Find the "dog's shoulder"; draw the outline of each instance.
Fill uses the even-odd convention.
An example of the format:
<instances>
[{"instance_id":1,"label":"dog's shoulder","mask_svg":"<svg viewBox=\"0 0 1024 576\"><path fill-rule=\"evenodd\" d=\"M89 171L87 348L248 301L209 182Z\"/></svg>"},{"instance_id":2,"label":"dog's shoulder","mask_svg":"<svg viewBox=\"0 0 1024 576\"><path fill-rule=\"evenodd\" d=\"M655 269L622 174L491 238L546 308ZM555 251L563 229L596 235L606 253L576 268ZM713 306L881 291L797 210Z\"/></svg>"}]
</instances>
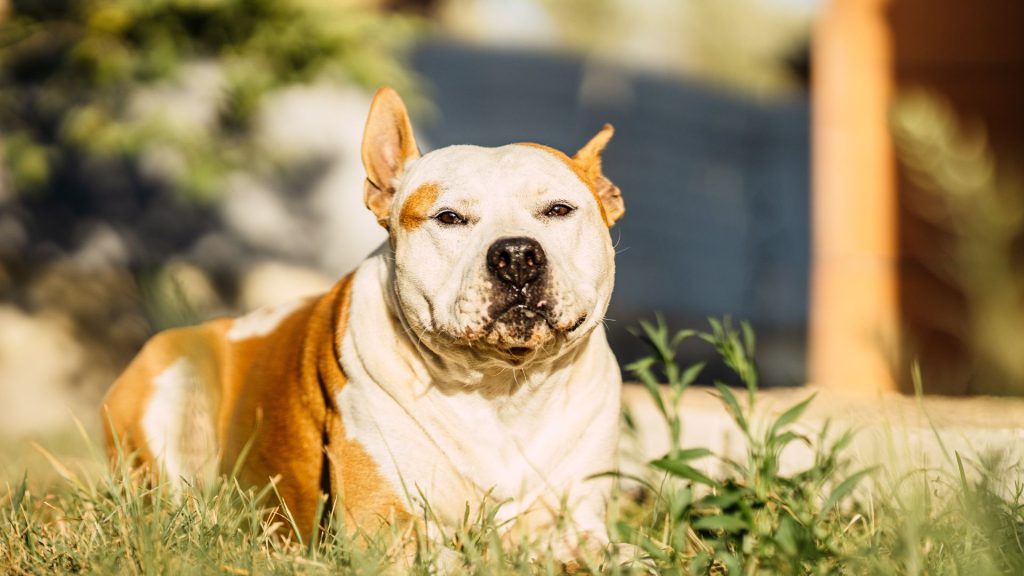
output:
<instances>
[{"instance_id":1,"label":"dog's shoulder","mask_svg":"<svg viewBox=\"0 0 1024 576\"><path fill-rule=\"evenodd\" d=\"M126 453L134 452L145 462L173 450L168 436L179 442L184 432L169 424L185 417L194 423L207 420L216 444L223 450L233 443L231 436L251 435L260 420L288 420L302 412L322 420L325 416L324 394L331 395L346 382L338 361L340 339L346 327L351 276L340 280L331 291L323 295L263 308L236 318L218 318L193 326L164 330L152 337L113 385L104 399L105 430L109 441L116 436L123 445L107 444ZM245 432L229 433L236 425L245 425ZM290 413L273 417L284 408Z\"/></svg>"}]
</instances>

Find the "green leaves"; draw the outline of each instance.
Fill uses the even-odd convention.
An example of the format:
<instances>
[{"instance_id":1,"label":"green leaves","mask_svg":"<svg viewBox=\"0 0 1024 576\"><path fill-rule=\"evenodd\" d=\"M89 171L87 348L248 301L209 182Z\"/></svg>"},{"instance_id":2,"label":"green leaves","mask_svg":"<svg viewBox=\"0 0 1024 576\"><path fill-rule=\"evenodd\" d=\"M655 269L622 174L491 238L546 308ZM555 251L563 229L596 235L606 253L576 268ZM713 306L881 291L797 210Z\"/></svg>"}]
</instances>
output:
<instances>
[{"instance_id":1,"label":"green leaves","mask_svg":"<svg viewBox=\"0 0 1024 576\"><path fill-rule=\"evenodd\" d=\"M714 346L726 365L734 371L748 390L750 404L754 402L754 393L758 386L758 377L754 360L756 345L756 339L750 325L746 322L741 322L741 332L737 332L733 327L729 316L720 321L710 317L708 321L712 329L710 333L703 333L697 334L701 339Z\"/></svg>"},{"instance_id":2,"label":"green leaves","mask_svg":"<svg viewBox=\"0 0 1024 576\"><path fill-rule=\"evenodd\" d=\"M320 80L339 80L371 87L386 83L401 89L412 88L413 79L396 57L415 29L407 18L354 8L350 4L296 0L147 0L62 0L39 10L35 2L14 2L0 27L0 130L5 134L3 156L18 193L63 194L56 181L78 177L86 190L90 180L73 172L83 163L105 161L111 170L127 170L157 150L184 165L181 169L161 176L174 190L191 199L209 198L223 189L225 175L241 168L268 163L253 136L254 121L264 100L272 91ZM160 117L173 102L139 107L140 96L169 91L182 93L167 100L188 101L190 109L209 105L216 112L207 126L189 126ZM199 83L207 85L197 91L181 87Z\"/></svg>"},{"instance_id":3,"label":"green leaves","mask_svg":"<svg viewBox=\"0 0 1024 576\"><path fill-rule=\"evenodd\" d=\"M687 463L691 459L711 455L711 451L701 448L682 451L684 458L677 454L672 457L668 457L650 462L651 466L666 471L671 475L681 479L688 480L709 486L715 487L719 485L717 482ZM698 456L689 456L693 453L698 453Z\"/></svg>"},{"instance_id":4,"label":"green leaves","mask_svg":"<svg viewBox=\"0 0 1024 576\"><path fill-rule=\"evenodd\" d=\"M26 470L21 481L17 486L11 495L10 506L11 510L16 512L20 509L27 493L28 493L28 481L27 479L28 475Z\"/></svg>"},{"instance_id":5,"label":"green leaves","mask_svg":"<svg viewBox=\"0 0 1024 576\"><path fill-rule=\"evenodd\" d=\"M844 480L834 488L822 507L818 515L818 521L822 520L829 512L853 491L861 480L875 471L878 467L872 467L860 471L850 476Z\"/></svg>"},{"instance_id":6,"label":"green leaves","mask_svg":"<svg viewBox=\"0 0 1024 576\"><path fill-rule=\"evenodd\" d=\"M749 437L750 432L750 428L743 410L740 405L735 395L728 386L716 381L715 386L719 393L719 398L730 415L739 428Z\"/></svg>"},{"instance_id":7,"label":"green leaves","mask_svg":"<svg viewBox=\"0 0 1024 576\"><path fill-rule=\"evenodd\" d=\"M654 358L647 357L634 362L626 366L626 369L643 384L651 396L660 413L665 417L669 417L669 411L665 405L661 394L660 385L654 373L652 368L656 361Z\"/></svg>"},{"instance_id":8,"label":"green leaves","mask_svg":"<svg viewBox=\"0 0 1024 576\"><path fill-rule=\"evenodd\" d=\"M750 528L749 524L742 519L734 516L709 516L698 519L693 525L695 529L708 530L720 530L730 533L734 533L749 530Z\"/></svg>"},{"instance_id":9,"label":"green leaves","mask_svg":"<svg viewBox=\"0 0 1024 576\"><path fill-rule=\"evenodd\" d=\"M770 437L774 436L799 419L818 393L813 393L806 399L793 406L787 410L773 423L769 432Z\"/></svg>"},{"instance_id":10,"label":"green leaves","mask_svg":"<svg viewBox=\"0 0 1024 576\"><path fill-rule=\"evenodd\" d=\"M649 463L652 469L665 474L666 480L659 489L652 524L646 529L631 529L629 539L649 552L661 569L671 572L704 573L724 569L731 573L832 573L842 558L844 547L835 543L848 528L842 505L849 502L855 487L874 471L865 469L842 479L846 462L842 454L853 435L848 431L831 438L827 421L815 438L794 428L813 402L814 394L784 409L777 417L766 422L756 417L757 403L756 336L748 323L742 321L736 329L729 319L709 319L709 332L686 330L672 333L660 315L654 323L644 322L636 333L651 347L652 354L626 367L643 383L669 427L671 451L664 457ZM677 364L679 346L692 336L711 345L748 390L745 401L727 384L715 382L716 395L731 420L742 433L746 448L745 458L734 459L700 447L684 448L678 444L684 420L679 411L684 391L695 382L704 369L703 363L682 367ZM809 468L787 475L781 472L782 456L787 447L796 442L805 443L816 455ZM693 464L696 459L717 457L721 462L715 478ZM820 493L829 486L834 486L822 505Z\"/></svg>"},{"instance_id":11,"label":"green leaves","mask_svg":"<svg viewBox=\"0 0 1024 576\"><path fill-rule=\"evenodd\" d=\"M654 351L656 355L642 359L637 362L647 362L646 366L651 367L656 364L662 367L668 386L679 394L695 379L700 370L692 371L695 366L681 373L676 358L680 345L687 339L697 334L694 330L681 330L672 335L669 331L663 315L657 314L655 323L640 320L640 331L633 329L629 330L634 334L640 336ZM632 364L626 368L631 369Z\"/></svg>"},{"instance_id":12,"label":"green leaves","mask_svg":"<svg viewBox=\"0 0 1024 576\"><path fill-rule=\"evenodd\" d=\"M655 353L625 366L627 370L645 386L659 412L668 424L670 436L671 455L676 456L680 450L679 441L682 432L682 425L678 411L678 405L685 391L696 379L704 368L704 363L698 363L681 370L675 359L679 348L685 340L697 334L691 330L683 330L671 335L663 317L659 313L654 324L646 321L640 321L640 330L631 329L632 333L641 337ZM658 375L659 371L667 385L669 403L666 404Z\"/></svg>"}]
</instances>

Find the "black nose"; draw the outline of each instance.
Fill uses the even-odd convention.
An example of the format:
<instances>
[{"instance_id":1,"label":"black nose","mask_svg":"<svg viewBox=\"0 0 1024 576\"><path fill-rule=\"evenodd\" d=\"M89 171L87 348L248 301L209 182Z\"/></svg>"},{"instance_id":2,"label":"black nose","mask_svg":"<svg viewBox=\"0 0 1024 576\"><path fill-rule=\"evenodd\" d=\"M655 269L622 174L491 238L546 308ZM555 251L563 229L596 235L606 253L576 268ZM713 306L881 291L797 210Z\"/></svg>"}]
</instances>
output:
<instances>
[{"instance_id":1,"label":"black nose","mask_svg":"<svg viewBox=\"0 0 1024 576\"><path fill-rule=\"evenodd\" d=\"M546 257L540 244L534 239L523 237L511 237L497 240L490 247L487 253L487 262L488 268L494 276L503 282L518 288L522 288L534 281L542 275L546 267Z\"/></svg>"}]
</instances>

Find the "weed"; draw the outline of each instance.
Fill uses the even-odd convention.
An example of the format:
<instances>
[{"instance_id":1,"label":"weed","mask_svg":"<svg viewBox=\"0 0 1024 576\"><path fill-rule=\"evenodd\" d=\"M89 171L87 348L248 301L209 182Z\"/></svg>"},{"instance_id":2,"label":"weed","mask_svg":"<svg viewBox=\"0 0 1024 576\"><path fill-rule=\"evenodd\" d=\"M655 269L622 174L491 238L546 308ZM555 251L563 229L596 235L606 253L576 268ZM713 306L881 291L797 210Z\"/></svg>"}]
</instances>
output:
<instances>
[{"instance_id":1,"label":"weed","mask_svg":"<svg viewBox=\"0 0 1024 576\"><path fill-rule=\"evenodd\" d=\"M660 316L655 323L642 322L640 335L653 351L652 355L626 366L646 387L669 426L671 448L668 455L649 464L679 482L664 482L645 523L638 527L621 524L616 528L650 553L663 573L830 573L836 571L851 551L842 543L849 519L840 509L847 507L854 488L871 470L846 475L848 464L841 453L853 436L845 432L832 440L827 425L814 439L799 432L793 426L813 399L813 395L794 405L764 427L756 426L753 418L757 397L757 372L754 359L756 341L750 326L743 322L737 330L729 320L710 320L710 332L684 330L671 334ZM725 476L712 479L693 464L695 460L716 456L707 448L680 448L681 419L678 405L686 388L699 376L703 363L681 369L675 362L677 348L691 336L711 344L747 389L742 400L729 386L716 381L717 397L746 440L746 459L739 460L719 456ZM814 462L805 470L788 476L780 473L780 454L792 443L802 443L814 450ZM666 404L655 371L663 373L668 384Z\"/></svg>"},{"instance_id":2,"label":"weed","mask_svg":"<svg viewBox=\"0 0 1024 576\"><path fill-rule=\"evenodd\" d=\"M645 508L615 524L617 535L644 548L662 574L1024 574L1024 488L1021 463L1003 454L968 461L973 470L967 471L960 453L949 453L934 427L939 446L958 467L955 472L919 468L898 479L873 467L852 471L846 452L855 435L849 429L835 433L827 420L814 436L800 432L795 425L815 398L813 394L762 425L757 425L757 372L754 360L756 338L747 323L735 328L729 320L710 320L710 332L684 330L672 333L660 316L654 323L642 322L637 334L651 347L651 355L626 366L646 388L669 428L671 450L662 458L650 462L650 468L664 477L661 483L646 483L652 493ZM681 367L676 362L678 346L691 337L710 344L747 389L742 397L722 382L714 382L718 399L746 441L745 458L733 459L703 448L680 446L682 423L680 404L684 392L699 376L704 364ZM786 474L780 466L782 452L795 443L810 449L814 459L804 470ZM724 473L711 478L695 462L707 458L718 459Z\"/></svg>"}]
</instances>

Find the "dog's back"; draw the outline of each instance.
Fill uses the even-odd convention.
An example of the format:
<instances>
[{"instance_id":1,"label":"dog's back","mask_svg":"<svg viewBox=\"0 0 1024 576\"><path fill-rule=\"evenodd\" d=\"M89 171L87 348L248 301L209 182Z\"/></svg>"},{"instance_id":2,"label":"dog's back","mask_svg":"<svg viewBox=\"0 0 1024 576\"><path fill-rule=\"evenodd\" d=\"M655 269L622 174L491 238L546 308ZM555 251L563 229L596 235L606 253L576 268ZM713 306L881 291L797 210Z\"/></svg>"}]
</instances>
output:
<instances>
[{"instance_id":1,"label":"dog's back","mask_svg":"<svg viewBox=\"0 0 1024 576\"><path fill-rule=\"evenodd\" d=\"M211 478L218 473L236 473L243 485L260 486L275 478L277 491L305 535L312 529L320 494L355 493L361 501L374 503L372 514L387 514L398 502L383 483L375 481L375 473L358 446L348 446L333 398L347 382L337 357L347 321L350 277L339 282L331 292L319 298L258 311L236 319L217 319L198 326L165 331L153 337L109 391L104 403L108 452L113 456L132 454L137 462L176 488L182 478ZM348 462L345 478L341 478L339 465Z\"/></svg>"}]
</instances>

